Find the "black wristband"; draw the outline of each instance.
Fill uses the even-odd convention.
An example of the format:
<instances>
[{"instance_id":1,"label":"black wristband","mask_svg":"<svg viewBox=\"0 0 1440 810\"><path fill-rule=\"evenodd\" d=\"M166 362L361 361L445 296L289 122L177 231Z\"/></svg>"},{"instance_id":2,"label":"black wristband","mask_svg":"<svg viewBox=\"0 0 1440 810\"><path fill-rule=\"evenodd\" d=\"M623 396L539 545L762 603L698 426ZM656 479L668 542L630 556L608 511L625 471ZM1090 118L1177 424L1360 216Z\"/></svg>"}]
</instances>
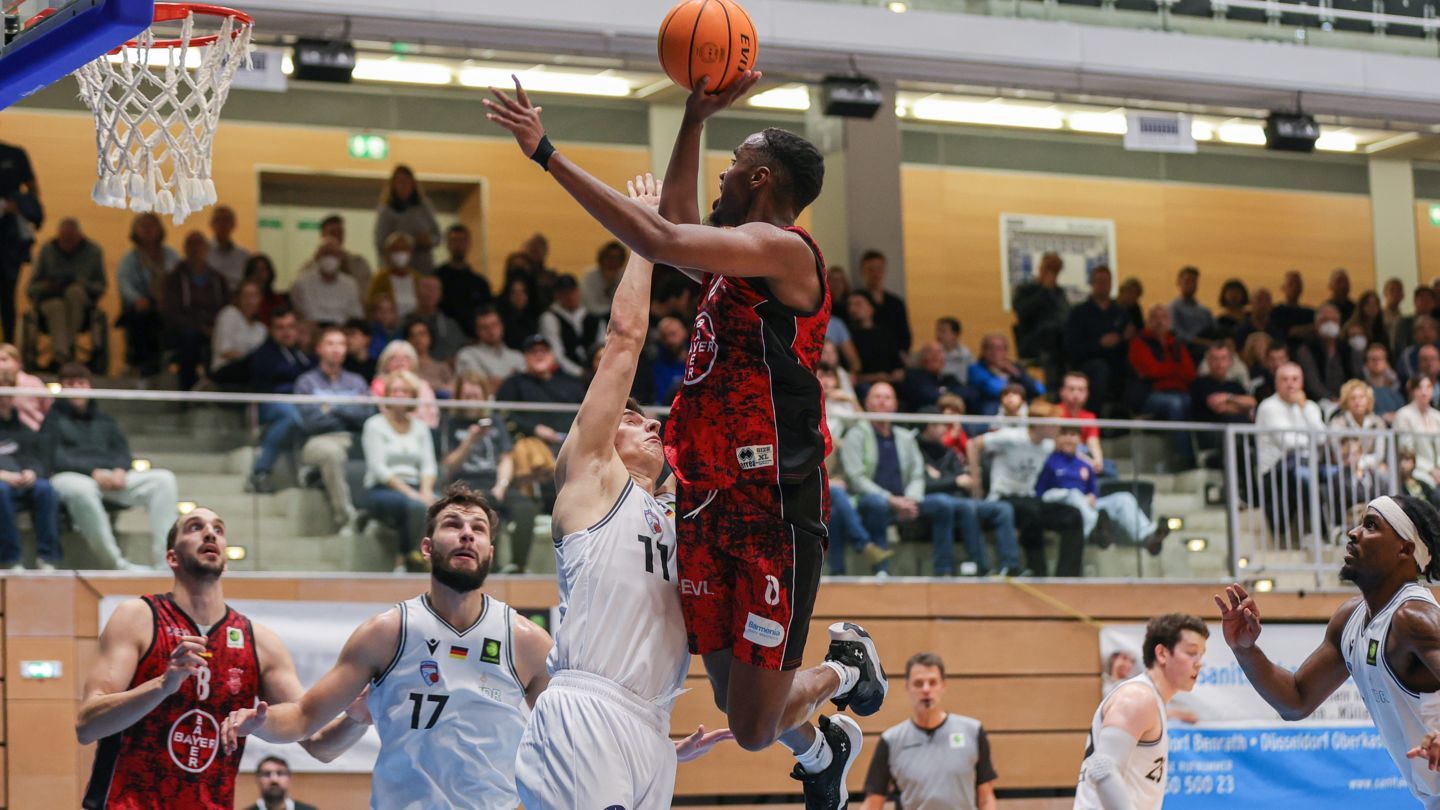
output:
<instances>
[{"instance_id":1,"label":"black wristband","mask_svg":"<svg viewBox=\"0 0 1440 810\"><path fill-rule=\"evenodd\" d=\"M548 170L548 163L555 150L548 137L543 134L534 152L530 155L530 159L537 163L543 169Z\"/></svg>"}]
</instances>

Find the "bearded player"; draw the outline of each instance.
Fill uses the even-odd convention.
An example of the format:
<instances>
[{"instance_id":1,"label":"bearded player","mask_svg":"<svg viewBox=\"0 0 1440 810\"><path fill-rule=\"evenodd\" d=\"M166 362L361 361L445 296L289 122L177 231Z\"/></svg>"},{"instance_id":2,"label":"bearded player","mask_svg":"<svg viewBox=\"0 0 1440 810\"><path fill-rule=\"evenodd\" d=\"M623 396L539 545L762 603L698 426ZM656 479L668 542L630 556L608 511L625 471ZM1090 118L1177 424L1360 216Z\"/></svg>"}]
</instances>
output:
<instances>
[{"instance_id":1,"label":"bearded player","mask_svg":"<svg viewBox=\"0 0 1440 810\"><path fill-rule=\"evenodd\" d=\"M433 567L429 590L366 621L348 639L335 666L294 702L240 708L226 719L221 735L225 752L238 750L244 736L253 733L271 742L291 742L305 737L362 694L380 737L380 751L373 770L371 806L377 809L458 807L512 810L519 804L515 786L515 756L530 708L549 680L544 660L551 647L550 635L504 603L480 591L493 561L492 531L498 526L498 515L481 494L455 483L427 511L427 529L419 550Z\"/></svg>"},{"instance_id":2,"label":"bearded player","mask_svg":"<svg viewBox=\"0 0 1440 810\"><path fill-rule=\"evenodd\" d=\"M665 455L677 477L679 566L682 604L690 650L703 656L715 696L739 745L754 752L779 741L795 754L808 808L841 808L849 798L843 781L859 753L860 727L848 717L821 718L819 730L807 720L826 699L864 716L879 710L888 689L872 639L850 622L831 625L831 649L823 665L798 673L825 554L828 486L822 464L830 446L819 382L814 375L832 307L821 252L795 219L820 193L825 168L820 151L801 137L774 127L752 135L736 148L710 216L712 227L701 224L695 200L701 133L705 119L741 98L760 77L750 71L720 94L706 94L704 80L692 92L666 177L659 212L634 204L555 150L517 78L514 97L496 90L486 117L511 132L524 153L542 167L604 227L648 260L687 269L704 287L685 372L666 430Z\"/></svg>"},{"instance_id":3,"label":"bearded player","mask_svg":"<svg viewBox=\"0 0 1440 810\"><path fill-rule=\"evenodd\" d=\"M118 606L100 635L98 656L87 677L75 728L81 744L99 741L89 785L82 803L83 808L232 808L234 787L242 749L219 752L221 724L234 709L252 706L258 697L276 701L296 700L303 691L288 652L275 634L226 606L220 580L227 567L225 524L215 512L202 506L179 518L168 533L165 559L175 576L172 591L127 601ZM365 725L341 714L344 704L323 719L331 724L301 744L306 750L324 762L337 756L364 733Z\"/></svg>"},{"instance_id":4,"label":"bearded player","mask_svg":"<svg viewBox=\"0 0 1440 810\"><path fill-rule=\"evenodd\" d=\"M1382 496L1369 502L1359 525L1350 531L1340 575L1357 586L1361 594L1346 601L1329 621L1322 644L1293 672L1275 665L1258 646L1261 624L1257 602L1238 584L1227 587L1225 600L1217 594L1226 641L1257 692L1288 721L1306 718L1351 677L1388 751L1414 795L1427 810L1440 810L1440 602L1419 580L1434 581L1438 573L1435 558L1440 540L1440 513L1424 499L1402 496Z\"/></svg>"}]
</instances>

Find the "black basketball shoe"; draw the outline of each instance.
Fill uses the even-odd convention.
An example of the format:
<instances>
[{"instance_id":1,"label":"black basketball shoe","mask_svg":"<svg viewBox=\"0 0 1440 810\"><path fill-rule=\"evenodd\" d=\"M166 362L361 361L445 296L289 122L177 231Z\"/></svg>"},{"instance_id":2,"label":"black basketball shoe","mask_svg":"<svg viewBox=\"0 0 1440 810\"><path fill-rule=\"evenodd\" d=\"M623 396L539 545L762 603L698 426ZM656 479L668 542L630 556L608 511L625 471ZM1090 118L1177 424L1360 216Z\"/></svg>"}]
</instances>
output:
<instances>
[{"instance_id":1,"label":"black basketball shoe","mask_svg":"<svg viewBox=\"0 0 1440 810\"><path fill-rule=\"evenodd\" d=\"M872 715L880 709L888 691L888 683L872 638L861 626L850 622L836 622L829 627L831 642L826 659L857 668L861 677L851 690L832 699L833 703L842 710L848 708L857 715L864 716Z\"/></svg>"},{"instance_id":2,"label":"black basketball shoe","mask_svg":"<svg viewBox=\"0 0 1440 810\"><path fill-rule=\"evenodd\" d=\"M821 716L819 720L819 731L825 738L832 752L832 761L826 769L816 774L807 773L797 762L790 776L802 783L806 810L840 810L848 805L849 794L846 785L849 771L859 756L863 739L861 729L854 720L845 715Z\"/></svg>"}]
</instances>

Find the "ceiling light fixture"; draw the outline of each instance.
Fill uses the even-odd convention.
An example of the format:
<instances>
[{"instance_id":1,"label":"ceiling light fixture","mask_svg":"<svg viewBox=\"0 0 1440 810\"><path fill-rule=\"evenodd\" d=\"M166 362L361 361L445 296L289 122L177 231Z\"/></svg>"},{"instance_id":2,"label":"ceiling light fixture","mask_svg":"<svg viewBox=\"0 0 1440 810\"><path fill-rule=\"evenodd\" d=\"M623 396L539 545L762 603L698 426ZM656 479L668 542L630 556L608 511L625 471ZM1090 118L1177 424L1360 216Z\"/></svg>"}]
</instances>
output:
<instances>
[{"instance_id":1,"label":"ceiling light fixture","mask_svg":"<svg viewBox=\"0 0 1440 810\"><path fill-rule=\"evenodd\" d=\"M1232 122L1221 125L1218 129L1218 135L1221 142L1236 144L1262 146L1266 145L1266 138L1264 128L1257 124Z\"/></svg>"},{"instance_id":2,"label":"ceiling light fixture","mask_svg":"<svg viewBox=\"0 0 1440 810\"><path fill-rule=\"evenodd\" d=\"M1123 113L1115 112L1075 112L1069 114L1066 118L1068 128L1073 131L1100 134L1123 135L1127 132L1128 126L1126 117Z\"/></svg>"},{"instance_id":3,"label":"ceiling light fixture","mask_svg":"<svg viewBox=\"0 0 1440 810\"><path fill-rule=\"evenodd\" d=\"M766 109L771 109L804 111L809 109L811 103L809 89L802 85L788 85L769 89L755 95L748 99L748 106Z\"/></svg>"},{"instance_id":4,"label":"ceiling light fixture","mask_svg":"<svg viewBox=\"0 0 1440 810\"><path fill-rule=\"evenodd\" d=\"M981 103L930 97L915 102L911 108L911 117L926 120L996 126L1058 130L1063 127L1065 119L1063 113L1051 107L1006 104L998 102Z\"/></svg>"},{"instance_id":5,"label":"ceiling light fixture","mask_svg":"<svg viewBox=\"0 0 1440 810\"><path fill-rule=\"evenodd\" d=\"M517 71L488 67L468 67L459 71L458 78L460 84L467 87L513 89L512 74L517 76L527 91L563 94L617 97L630 96L632 89L630 81L618 76L602 74L588 74L535 69Z\"/></svg>"},{"instance_id":6,"label":"ceiling light fixture","mask_svg":"<svg viewBox=\"0 0 1440 810\"><path fill-rule=\"evenodd\" d=\"M1215 136L1215 129L1213 125L1207 122L1202 121L1192 120L1191 127L1191 134L1193 139L1197 141L1207 141L1212 140Z\"/></svg>"},{"instance_id":7,"label":"ceiling light fixture","mask_svg":"<svg viewBox=\"0 0 1440 810\"><path fill-rule=\"evenodd\" d=\"M1355 152L1358 146L1358 140L1353 134L1343 131L1328 132L1324 130L1314 144L1317 150L1341 152Z\"/></svg>"},{"instance_id":8,"label":"ceiling light fixture","mask_svg":"<svg viewBox=\"0 0 1440 810\"><path fill-rule=\"evenodd\" d=\"M454 77L453 71L447 66L435 63L411 61L393 57L385 59L363 58L357 59L351 74L353 79L363 81L431 85L443 85L450 84Z\"/></svg>"},{"instance_id":9,"label":"ceiling light fixture","mask_svg":"<svg viewBox=\"0 0 1440 810\"><path fill-rule=\"evenodd\" d=\"M901 0L890 0L885 3L885 8L890 11L898 14L907 12L910 9L908 3Z\"/></svg>"}]
</instances>

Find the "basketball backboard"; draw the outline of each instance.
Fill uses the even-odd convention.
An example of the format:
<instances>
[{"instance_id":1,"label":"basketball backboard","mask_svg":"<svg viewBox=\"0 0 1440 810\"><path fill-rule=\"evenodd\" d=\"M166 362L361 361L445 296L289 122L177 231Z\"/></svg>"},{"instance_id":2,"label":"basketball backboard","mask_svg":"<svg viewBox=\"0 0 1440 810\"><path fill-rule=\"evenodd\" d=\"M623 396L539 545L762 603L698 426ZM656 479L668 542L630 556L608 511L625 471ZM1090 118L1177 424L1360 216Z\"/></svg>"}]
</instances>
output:
<instances>
[{"instance_id":1,"label":"basketball backboard","mask_svg":"<svg viewBox=\"0 0 1440 810\"><path fill-rule=\"evenodd\" d=\"M84 64L132 39L152 24L155 0L5 0L5 25L4 44L0 46L0 109L4 109L24 97L72 73Z\"/></svg>"}]
</instances>

